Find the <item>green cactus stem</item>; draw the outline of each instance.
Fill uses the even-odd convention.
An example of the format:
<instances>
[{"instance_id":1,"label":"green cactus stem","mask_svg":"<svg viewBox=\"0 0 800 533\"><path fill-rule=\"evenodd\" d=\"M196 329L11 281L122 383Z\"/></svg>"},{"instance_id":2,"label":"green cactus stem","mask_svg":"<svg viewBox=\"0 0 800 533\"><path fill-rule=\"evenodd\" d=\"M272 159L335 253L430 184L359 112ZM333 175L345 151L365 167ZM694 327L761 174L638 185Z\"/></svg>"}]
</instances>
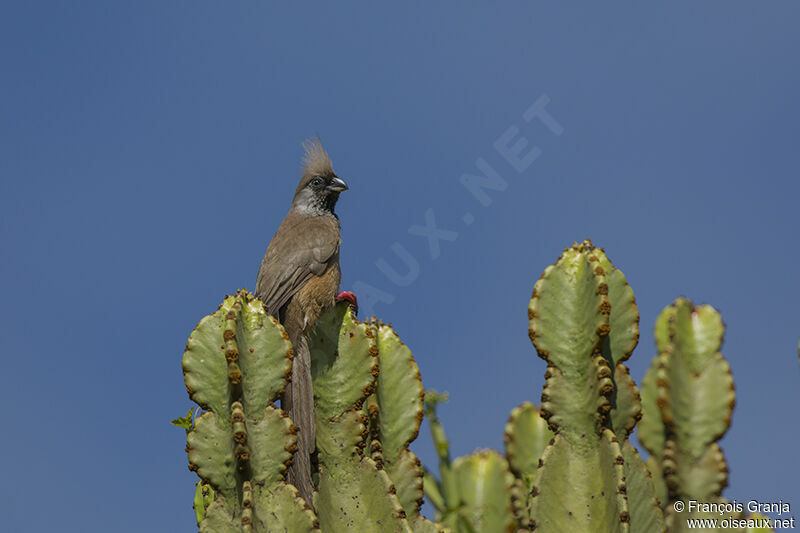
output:
<instances>
[{"instance_id":1,"label":"green cactus stem","mask_svg":"<svg viewBox=\"0 0 800 533\"><path fill-rule=\"evenodd\" d=\"M380 449L366 450L369 431L369 418L362 408L370 395L375 391L379 369L378 349L375 326L359 322L348 305L343 301L321 316L309 344L312 355L312 374L315 397L317 443L319 467L318 491L315 496L314 503L322 530L328 533L362 531L412 532L394 485L384 469Z\"/></svg>"},{"instance_id":2,"label":"green cactus stem","mask_svg":"<svg viewBox=\"0 0 800 533\"><path fill-rule=\"evenodd\" d=\"M425 476L425 491L436 510L436 520L455 533L491 533L517 530L518 523L512 493L515 486L515 477L511 474L507 461L495 451L482 451L450 461L448 442L442 425L436 413L437 405L446 400L446 396L430 390L425 392L425 413L428 418L439 461L440 482L428 471Z\"/></svg>"},{"instance_id":3,"label":"green cactus stem","mask_svg":"<svg viewBox=\"0 0 800 533\"><path fill-rule=\"evenodd\" d=\"M444 529L419 515L424 471L408 446L417 436L422 415L422 385L414 358L388 325L360 323L345 302L330 308L318 321L308 341L311 352L317 438L314 504L317 515L300 499L296 489L285 481L285 472L297 448L296 429L286 414L274 404L290 379L292 350L286 333L274 318L266 315L261 303L244 290L226 298L215 313L204 318L191 333L183 359L184 379L190 398L206 411L192 419L192 410L172 423L187 429L187 449L190 467L201 479L196 491L194 504L200 532L279 532L300 533L323 530L327 533L354 531L441 533ZM380 373L379 351L383 351L383 377Z\"/></svg>"},{"instance_id":4,"label":"green cactus stem","mask_svg":"<svg viewBox=\"0 0 800 533\"><path fill-rule=\"evenodd\" d=\"M638 392L623 363L631 354L638 339L638 314L632 292L621 272L614 268L602 250L587 242L567 248L555 264L547 268L535 286L529 308L530 336L538 354L548 362L541 412L556 435L544 451L534 477L530 503L531 525L543 532L652 532L664 530L663 520L643 463L626 439L639 417ZM637 483L636 491L629 490L629 483Z\"/></svg>"},{"instance_id":5,"label":"green cactus stem","mask_svg":"<svg viewBox=\"0 0 800 533\"><path fill-rule=\"evenodd\" d=\"M200 498L196 497L195 506L201 532L263 532L281 530L308 532L317 530L316 516L305 507L296 490L284 481L284 472L296 447L296 438L290 419L273 404L285 386L291 367L291 347L282 328L273 318L266 315L260 302L243 290L226 298L215 313L204 318L190 335L182 362L185 384L191 398L206 411L194 420L187 435L187 449L190 468L202 478Z\"/></svg>"},{"instance_id":6,"label":"green cactus stem","mask_svg":"<svg viewBox=\"0 0 800 533\"><path fill-rule=\"evenodd\" d=\"M509 469L507 461L498 453L492 450L485 450L457 458L453 463L453 471L459 487L459 495L463 511L475 531L491 533L515 530L517 525L511 494L514 482L514 478Z\"/></svg>"},{"instance_id":7,"label":"green cactus stem","mask_svg":"<svg viewBox=\"0 0 800 533\"><path fill-rule=\"evenodd\" d=\"M533 488L534 475L539 466L541 456L548 443L554 438L554 433L549 428L545 419L541 417L539 408L528 402L526 402L512 410L504 430L505 455L511 470L516 477L512 493L512 499L515 515L520 525L524 527L531 527L530 502L529 496Z\"/></svg>"},{"instance_id":8,"label":"green cactus stem","mask_svg":"<svg viewBox=\"0 0 800 533\"><path fill-rule=\"evenodd\" d=\"M545 419L541 417L539 409L528 401L513 409L505 426L504 437L506 457L511 469L517 477L525 481L526 493L531 491L533 484L533 477L538 467L539 460L545 448L555 435L549 428Z\"/></svg>"},{"instance_id":9,"label":"green cactus stem","mask_svg":"<svg viewBox=\"0 0 800 533\"><path fill-rule=\"evenodd\" d=\"M680 298L662 311L656 322L655 336L658 353L644 379L642 393L644 414L639 431L639 441L652 454L647 464L659 482L670 533L687 530L687 518L721 518L717 512L715 516L687 511L679 514L674 511L674 502L693 500L712 503L724 502L720 494L727 484L727 465L718 441L728 429L735 402L734 384L729 365L720 352L724 330L720 314L709 305L696 306L684 298ZM735 513L731 517L744 518Z\"/></svg>"},{"instance_id":10,"label":"green cactus stem","mask_svg":"<svg viewBox=\"0 0 800 533\"><path fill-rule=\"evenodd\" d=\"M375 399L377 422L377 439L380 443L386 470L395 485L399 499L411 521L418 520L423 499L423 471L420 462L409 448L410 443L417 437L423 416L423 388L419 370L411 352L401 341L390 325L379 323L376 325L380 362L380 372L378 376Z\"/></svg>"}]
</instances>

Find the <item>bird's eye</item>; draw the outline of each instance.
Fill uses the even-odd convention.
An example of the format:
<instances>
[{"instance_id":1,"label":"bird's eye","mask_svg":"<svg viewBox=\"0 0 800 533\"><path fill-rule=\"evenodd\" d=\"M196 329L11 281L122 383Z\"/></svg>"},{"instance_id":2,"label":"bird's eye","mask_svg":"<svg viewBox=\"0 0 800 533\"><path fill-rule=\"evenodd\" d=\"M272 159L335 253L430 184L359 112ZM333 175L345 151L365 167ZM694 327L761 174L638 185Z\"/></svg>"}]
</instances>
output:
<instances>
[{"instance_id":1,"label":"bird's eye","mask_svg":"<svg viewBox=\"0 0 800 533\"><path fill-rule=\"evenodd\" d=\"M323 181L322 178L318 177L314 177L311 181L311 186L316 189L317 188L321 187L323 185Z\"/></svg>"}]
</instances>

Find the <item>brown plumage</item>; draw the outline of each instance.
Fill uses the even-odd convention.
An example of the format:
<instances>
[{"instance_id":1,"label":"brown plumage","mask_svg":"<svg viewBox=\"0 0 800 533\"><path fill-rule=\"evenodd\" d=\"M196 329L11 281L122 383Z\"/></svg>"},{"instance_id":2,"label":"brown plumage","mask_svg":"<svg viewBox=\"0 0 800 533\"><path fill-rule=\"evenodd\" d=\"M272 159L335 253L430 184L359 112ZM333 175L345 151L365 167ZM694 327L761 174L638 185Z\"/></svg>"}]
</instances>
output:
<instances>
[{"instance_id":1,"label":"brown plumage","mask_svg":"<svg viewBox=\"0 0 800 533\"><path fill-rule=\"evenodd\" d=\"M282 408L288 412L298 430L298 449L288 473L288 480L296 486L306 502L311 506L313 492L310 457L315 450L313 393L311 379L310 356L307 337L320 315L334 303L341 277L339 262L340 230L339 221L333 210L340 194L348 186L335 175L329 158L318 138L304 142L305 154L303 172L289 211L269 245L258 273L255 295L263 302L268 313L278 318L283 325L292 343L295 355L293 362L292 379L282 398Z\"/></svg>"}]
</instances>

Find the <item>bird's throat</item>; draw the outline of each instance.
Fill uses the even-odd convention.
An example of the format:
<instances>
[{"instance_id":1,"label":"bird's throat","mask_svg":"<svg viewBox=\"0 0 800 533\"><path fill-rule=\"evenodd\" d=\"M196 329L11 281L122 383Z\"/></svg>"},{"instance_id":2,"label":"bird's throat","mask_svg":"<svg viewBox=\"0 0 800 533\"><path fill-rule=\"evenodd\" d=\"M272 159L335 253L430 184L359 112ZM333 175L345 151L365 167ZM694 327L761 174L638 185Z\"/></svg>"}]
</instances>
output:
<instances>
[{"instance_id":1,"label":"bird's throat","mask_svg":"<svg viewBox=\"0 0 800 533\"><path fill-rule=\"evenodd\" d=\"M295 202L294 209L298 212L306 215L315 216L321 216L326 215L336 217L334 210L336 204L338 200L339 193L330 193L323 195L313 195L300 202Z\"/></svg>"}]
</instances>

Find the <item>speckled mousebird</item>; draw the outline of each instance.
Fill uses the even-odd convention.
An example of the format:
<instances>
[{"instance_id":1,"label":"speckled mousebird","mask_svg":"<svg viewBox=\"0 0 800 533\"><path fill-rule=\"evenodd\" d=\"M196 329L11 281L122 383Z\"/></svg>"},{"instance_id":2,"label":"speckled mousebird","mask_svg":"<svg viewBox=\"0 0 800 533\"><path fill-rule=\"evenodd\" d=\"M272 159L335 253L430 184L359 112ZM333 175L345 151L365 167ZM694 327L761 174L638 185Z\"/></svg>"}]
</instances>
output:
<instances>
[{"instance_id":1,"label":"speckled mousebird","mask_svg":"<svg viewBox=\"0 0 800 533\"><path fill-rule=\"evenodd\" d=\"M348 189L347 184L335 174L329 157L318 138L305 141L302 174L289 211L269 244L258 273L255 295L264 303L267 312L277 318L283 325L293 346L295 356L293 361L292 380L287 386L282 399L282 408L288 412L298 430L298 449L288 473L288 480L297 487L302 498L311 506L313 490L310 455L315 451L314 414L310 355L307 337L320 315L330 306L334 304L341 278L339 259L340 235L340 223L334 209L341 192Z\"/></svg>"}]
</instances>

